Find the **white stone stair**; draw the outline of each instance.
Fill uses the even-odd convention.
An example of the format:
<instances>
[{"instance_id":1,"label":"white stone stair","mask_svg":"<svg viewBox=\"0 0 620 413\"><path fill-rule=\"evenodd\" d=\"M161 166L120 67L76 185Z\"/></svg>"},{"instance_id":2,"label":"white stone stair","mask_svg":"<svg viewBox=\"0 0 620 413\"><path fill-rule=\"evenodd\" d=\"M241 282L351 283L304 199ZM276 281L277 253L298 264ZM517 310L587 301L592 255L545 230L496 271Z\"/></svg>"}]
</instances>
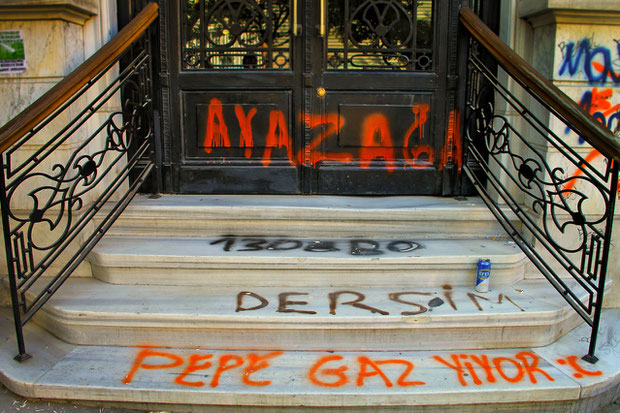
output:
<instances>
[{"instance_id":1,"label":"white stone stair","mask_svg":"<svg viewBox=\"0 0 620 413\"><path fill-rule=\"evenodd\" d=\"M492 261L493 285L509 285L523 278L528 260L515 244L499 237L464 239L372 238L333 238L326 238L305 238L286 236L273 237L253 236L184 237L106 236L89 256L94 277L110 283L121 284L237 286L261 286L304 287L339 286L344 288L362 286L410 287L450 285L471 286L475 283L477 263L482 256Z\"/></svg>"},{"instance_id":2,"label":"white stone stair","mask_svg":"<svg viewBox=\"0 0 620 413\"><path fill-rule=\"evenodd\" d=\"M578 358L587 351L589 328L581 326L554 343L545 347L450 351L288 351L279 349L255 350L250 342L245 350L215 349L194 349L188 346L168 347L153 343L149 346L130 347L97 345L87 346L69 344L54 337L33 323L26 327L26 337L30 341L29 352L33 358L22 363L14 361L15 348L9 316L0 313L0 346L1 380L10 390L29 398L60 399L134 408L146 411L230 411L239 412L308 410L366 411L483 412L548 412L552 411L591 412L615 400L620 394L620 350L620 310L608 310L603 315L601 327L604 332L596 349L601 360L594 366Z\"/></svg>"},{"instance_id":3,"label":"white stone stair","mask_svg":"<svg viewBox=\"0 0 620 413\"><path fill-rule=\"evenodd\" d=\"M75 278L68 281L36 316L36 321L58 337L70 343L86 345L116 345L129 346L152 345L176 347L244 349L249 345L256 349L371 351L390 350L445 350L540 346L550 344L582 321L545 280L526 280L507 286L497 286L487 293L478 293L471 287L450 286L408 289L401 286L390 288L351 287L347 289L328 287L291 288L287 286L255 287L250 285L228 287L194 286L115 285L92 279Z\"/></svg>"},{"instance_id":4,"label":"white stone stair","mask_svg":"<svg viewBox=\"0 0 620 413\"><path fill-rule=\"evenodd\" d=\"M509 285L523 278L527 262L525 256L506 237L492 215L479 199L459 200L433 197L241 196L214 195L210 196L184 196L166 195L159 198L138 196L89 256L94 276L103 281L120 284L136 284L233 286L237 285L306 287L341 286L429 287L445 284L471 286L475 281L475 270L478 258L490 258L493 264L493 284Z\"/></svg>"},{"instance_id":5,"label":"white stone stair","mask_svg":"<svg viewBox=\"0 0 620 413\"><path fill-rule=\"evenodd\" d=\"M165 196L154 199L144 196L137 199L88 257L96 279L69 280L37 317L39 323L68 342L79 344L141 345L152 342L174 347L180 342L192 347L241 348L249 342L256 348L275 348L299 350L382 350L496 348L511 346L536 346L549 344L578 324L579 319L544 280L524 281L526 260L523 253L497 231L497 224L479 201L424 197L365 198L361 197L215 196ZM474 291L477 260L483 256L492 259L492 292L482 295ZM457 237L447 228L457 228Z\"/></svg>"},{"instance_id":6,"label":"white stone stair","mask_svg":"<svg viewBox=\"0 0 620 413\"><path fill-rule=\"evenodd\" d=\"M590 333L583 325L570 334L566 334L583 322L545 279L528 278L525 256L507 238L481 201L422 197L337 197L165 196L156 199L140 195L88 257L94 277L68 279L26 328L27 351L34 357L20 365L10 359L17 352L8 320L0 316L0 379L12 390L29 397L106 401L131 407L177 411L247 411L313 407L347 411L418 408L424 411L547 411L551 408L586 412L616 396L620 370L615 347L594 368L575 358L587 352L581 337ZM492 260L491 290L486 294L474 291L476 263L482 256ZM607 346L615 346L618 311L605 319ZM574 366L580 366L597 374L578 373ZM38 293L36 286L28 292L27 300Z\"/></svg>"},{"instance_id":7,"label":"white stone stair","mask_svg":"<svg viewBox=\"0 0 620 413\"><path fill-rule=\"evenodd\" d=\"M335 233L343 237L364 237L371 234L375 237L391 238L395 239L403 236L418 238L434 238L445 236L452 238L469 238L502 234L503 230L479 198L456 199L424 196L416 197L399 196L389 197L300 196L273 195L269 196L217 195L164 195L156 199L146 195L138 195L107 234L114 235L141 235L183 237L188 236L219 236L225 234L241 236L281 236L285 234L304 238L319 237L333 237ZM513 216L507 209L508 216Z\"/></svg>"}]
</instances>

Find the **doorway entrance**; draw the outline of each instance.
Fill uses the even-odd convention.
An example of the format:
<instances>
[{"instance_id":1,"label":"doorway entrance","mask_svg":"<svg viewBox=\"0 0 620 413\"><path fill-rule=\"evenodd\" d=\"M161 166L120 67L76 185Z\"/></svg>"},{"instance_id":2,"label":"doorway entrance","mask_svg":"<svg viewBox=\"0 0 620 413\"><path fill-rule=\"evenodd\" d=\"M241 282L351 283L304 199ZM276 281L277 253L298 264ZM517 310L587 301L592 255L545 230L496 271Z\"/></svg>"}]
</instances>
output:
<instances>
[{"instance_id":1,"label":"doorway entrance","mask_svg":"<svg viewBox=\"0 0 620 413\"><path fill-rule=\"evenodd\" d=\"M409 194L431 195L450 194L453 180L450 176L460 162L459 116L455 109L458 0L168 0L165 14L165 60L162 83L168 83L164 107L169 128L163 141L170 154L168 174L169 189L178 193L331 194L384 195Z\"/></svg>"}]
</instances>

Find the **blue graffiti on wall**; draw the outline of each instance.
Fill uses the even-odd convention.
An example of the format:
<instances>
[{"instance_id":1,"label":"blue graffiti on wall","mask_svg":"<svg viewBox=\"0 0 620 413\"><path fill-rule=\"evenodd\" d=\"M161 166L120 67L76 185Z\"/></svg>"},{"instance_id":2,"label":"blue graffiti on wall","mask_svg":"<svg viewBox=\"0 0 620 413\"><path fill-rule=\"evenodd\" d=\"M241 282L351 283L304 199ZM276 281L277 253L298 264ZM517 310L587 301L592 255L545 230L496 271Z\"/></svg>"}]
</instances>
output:
<instances>
[{"instance_id":1,"label":"blue graffiti on wall","mask_svg":"<svg viewBox=\"0 0 620 413\"><path fill-rule=\"evenodd\" d=\"M559 75L563 75L567 73L572 76L582 70L590 83L604 84L608 82L615 83L620 83L620 74L616 73L613 63L620 64L620 40L614 39L616 46L615 56L610 48L603 46L592 47L590 40L586 38L579 41L559 44L563 54L563 61L559 71Z\"/></svg>"},{"instance_id":2,"label":"blue graffiti on wall","mask_svg":"<svg viewBox=\"0 0 620 413\"><path fill-rule=\"evenodd\" d=\"M600 90L596 87L594 87L590 90L585 91L579 103L581 106L597 120L614 132L620 130L620 103L613 105L611 101L614 95L614 89L610 88ZM579 144L583 144L585 141L580 135L579 140ZM566 126L565 133L566 134L570 133L570 128Z\"/></svg>"}]
</instances>

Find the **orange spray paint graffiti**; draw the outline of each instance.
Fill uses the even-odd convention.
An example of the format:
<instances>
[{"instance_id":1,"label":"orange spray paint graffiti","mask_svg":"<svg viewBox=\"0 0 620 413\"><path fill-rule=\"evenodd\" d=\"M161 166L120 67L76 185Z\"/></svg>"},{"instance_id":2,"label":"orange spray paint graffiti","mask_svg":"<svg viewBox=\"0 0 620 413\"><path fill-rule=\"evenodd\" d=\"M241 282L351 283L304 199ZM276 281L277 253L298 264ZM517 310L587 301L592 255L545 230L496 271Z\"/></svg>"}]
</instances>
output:
<instances>
[{"instance_id":1,"label":"orange spray paint graffiti","mask_svg":"<svg viewBox=\"0 0 620 413\"><path fill-rule=\"evenodd\" d=\"M394 156L393 144L389 127L388 121L385 115L378 113L369 115L364 121L362 128L363 133L360 154L360 166L365 169L369 167L372 159L383 158L386 164L388 172L392 172L395 167L393 162Z\"/></svg>"},{"instance_id":2,"label":"orange spray paint graffiti","mask_svg":"<svg viewBox=\"0 0 620 413\"><path fill-rule=\"evenodd\" d=\"M367 385L367 379L377 376L381 379L385 386L389 388L394 386L394 378L398 387L403 387L425 385L426 383L422 381L408 380L414 368L414 364L410 361L402 359L374 360L367 356L358 356L356 360L357 367L357 376L354 383L358 387L363 387ZM339 355L321 356L310 369L308 373L308 378L313 385L323 387L342 387L349 383L349 377L346 373L350 368L343 364L336 368L323 368L326 364L343 360L344 358ZM402 365L404 368L401 373L391 379L380 366L384 365Z\"/></svg>"},{"instance_id":3,"label":"orange spray paint graffiti","mask_svg":"<svg viewBox=\"0 0 620 413\"><path fill-rule=\"evenodd\" d=\"M613 131L620 129L620 103L613 104L612 100L614 96L614 88L599 89L598 87L593 87L584 92L579 102L580 106L602 124L609 129ZM579 180L574 179L584 174L582 167L578 167L571 176L571 178L563 188L566 191L572 191ZM593 149L585 157L585 162L590 163L601 155L598 150ZM607 69L598 62L592 61L592 67L604 74ZM579 145L586 142L584 138L580 136L578 140ZM571 128L567 126L565 130L565 134L570 133ZM617 191L620 192L620 185Z\"/></svg>"},{"instance_id":4,"label":"orange spray paint graffiti","mask_svg":"<svg viewBox=\"0 0 620 413\"><path fill-rule=\"evenodd\" d=\"M212 365L211 361L208 361L214 356L211 354L202 355L194 354L189 357L189 361L187 366L181 374L174 379L175 383L188 386L197 387L201 387L206 384L202 381L186 381L185 378L189 375L194 373L197 371L209 369ZM198 364L203 361L205 363Z\"/></svg>"},{"instance_id":5,"label":"orange spray paint graffiti","mask_svg":"<svg viewBox=\"0 0 620 413\"><path fill-rule=\"evenodd\" d=\"M533 353L525 351L517 353L514 357L493 357L489 363L489 358L485 355L478 357L474 355L469 356L471 360L484 370L487 382L492 383L496 383L496 378L493 374L493 370L508 383L518 383L522 381L526 374L532 384L537 384L538 380L535 373L546 378L549 381L556 381L549 374L538 366L539 362L539 357ZM456 372L460 384L465 387L469 384L465 377L470 377L474 385L481 385L484 383L476 373L473 364L468 362L462 363L461 360L466 360L469 355L463 354L451 354L451 362L440 356L432 356L436 361L452 369Z\"/></svg>"},{"instance_id":6,"label":"orange spray paint graffiti","mask_svg":"<svg viewBox=\"0 0 620 413\"><path fill-rule=\"evenodd\" d=\"M425 139L425 126L427 122L430 106L426 104L421 104L412 106L412 112L414 116L413 122L410 126L405 135L403 151L403 157L411 168L422 168L430 166L434 163L435 153L434 149L429 145L419 143L413 147L411 140L413 133L417 130L419 130L420 141Z\"/></svg>"},{"instance_id":7,"label":"orange spray paint graffiti","mask_svg":"<svg viewBox=\"0 0 620 413\"><path fill-rule=\"evenodd\" d=\"M260 163L266 167L272 164L274 150L285 150L289 164L293 166L303 163L314 165L326 160L343 163L359 162L361 168L369 168L373 161L380 160L388 172L393 172L397 166L405 168L429 168L436 164L439 169L443 169L448 163L458 164L460 173L462 153L460 134L460 114L454 110L450 115L441 160L437 162L435 148L431 142L425 143L430 109L430 104L419 103L411 106L411 122L404 135L394 136L388 117L379 111L362 115L357 123L353 123L348 133L359 133L359 143L352 145L356 150L324 150L326 139L340 139L341 133L347 122L343 115L339 112L318 115L308 114L301 117L306 127L315 132L315 136L305 147L295 150L286 115L282 110L271 110L268 114L268 127L263 142L257 145L253 122L267 126L267 121L256 107L246 108L239 104L233 105L238 127L239 139L235 147L242 148L244 156L249 159L256 155L256 147L265 147ZM225 114L226 108L219 99L214 97L209 102L203 142L205 153L211 154L215 148L232 148L230 130L226 122ZM277 158L283 158L281 151ZM338 146L330 143L331 148Z\"/></svg>"},{"instance_id":8,"label":"orange spray paint graffiti","mask_svg":"<svg viewBox=\"0 0 620 413\"><path fill-rule=\"evenodd\" d=\"M546 369L550 366L541 366L539 355L529 351L522 351L515 353L496 353L492 356L485 354L445 353L430 356L420 371L413 362L403 357L377 359L367 354L354 354L350 353L322 355L310 360L308 364L291 362L299 356L294 352L273 351L260 354L254 351L246 353L242 351L231 352L209 351L203 354L187 352L182 350L158 349L150 347L139 349L128 372L121 382L128 385L135 381L151 380L147 375L161 371L171 380L171 384L195 388L206 387L214 389L223 386L269 387L278 379L289 381L293 376L305 378L306 382L299 385L322 388L362 387L397 388L432 385L435 379L439 385L445 385L445 380L454 380L462 386L486 386L498 383L513 385L519 384L533 386L556 381ZM590 371L581 367L576 356L557 358L558 364L570 367L575 378L602 376L602 371ZM281 377L284 371L291 373L292 377ZM286 366L285 370L273 370L279 366ZM300 370L296 372L291 371L293 365ZM183 356L176 353L183 351Z\"/></svg>"},{"instance_id":9,"label":"orange spray paint graffiti","mask_svg":"<svg viewBox=\"0 0 620 413\"><path fill-rule=\"evenodd\" d=\"M603 372L599 370L594 371L590 371L585 369L580 366L578 361L578 357L573 355L574 356L569 356L565 358L559 358L556 360L558 364L563 365L567 365L571 367L574 371L573 376L580 379L586 376L599 376L603 375Z\"/></svg>"},{"instance_id":10,"label":"orange spray paint graffiti","mask_svg":"<svg viewBox=\"0 0 620 413\"><path fill-rule=\"evenodd\" d=\"M221 354L215 363L214 354L190 354L187 359L187 366L173 379L174 383L184 386L197 387L203 387L207 385L203 380L187 381L188 376L196 376L195 372L207 370L216 365L209 387L214 388L219 386L222 375L226 372L242 367L246 362L245 358L236 354ZM138 352L128 373L121 381L125 384L130 384L140 370L165 370L177 368L185 364L185 358L170 351L155 350L151 348L144 348ZM247 364L241 375L241 383L250 386L267 386L271 384L271 380L254 380L251 376L271 366L270 361L284 353L279 351L274 351L266 354L248 353L247 358Z\"/></svg>"},{"instance_id":11,"label":"orange spray paint graffiti","mask_svg":"<svg viewBox=\"0 0 620 413\"><path fill-rule=\"evenodd\" d=\"M252 148L254 145L252 131L251 121L254 116L257 112L256 108L251 109L246 116L243 109L240 105L235 105L235 113L237 117L240 127L240 147L245 147L245 157L250 158L252 154Z\"/></svg>"},{"instance_id":12,"label":"orange spray paint graffiti","mask_svg":"<svg viewBox=\"0 0 620 413\"><path fill-rule=\"evenodd\" d=\"M227 371L241 366L244 362L243 358L237 355L229 354L223 354L219 359L219 364L213 376L210 386L213 388L218 387L220 379L223 373Z\"/></svg>"},{"instance_id":13,"label":"orange spray paint graffiti","mask_svg":"<svg viewBox=\"0 0 620 413\"><path fill-rule=\"evenodd\" d=\"M270 112L269 121L269 129L266 138L266 147L263 158L263 166L269 166L271 158L272 149L275 148L281 149L286 148L289 161L291 165L295 164L295 159L293 153L292 143L288 131L288 126L284 114L281 110L275 110Z\"/></svg>"},{"instance_id":14,"label":"orange spray paint graffiti","mask_svg":"<svg viewBox=\"0 0 620 413\"><path fill-rule=\"evenodd\" d=\"M320 133L318 137L312 140L306 149L306 157L309 163L315 166L320 162L327 159L336 160L343 163L347 163L351 162L353 158L353 154L346 152L339 153L325 152L318 149L326 138L335 134L340 131L345 124L346 120L337 113L331 113L324 116L320 115L307 115L304 119L306 126L311 129L315 129L321 127ZM297 159L302 159L301 151ZM330 125L327 127L322 127L326 125Z\"/></svg>"},{"instance_id":15,"label":"orange spray paint graffiti","mask_svg":"<svg viewBox=\"0 0 620 413\"><path fill-rule=\"evenodd\" d=\"M343 357L338 355L331 355L319 358L309 371L308 376L311 383L317 386L328 387L339 387L348 383L348 378L345 373L348 369L348 367L343 365L337 368L328 368L320 369L326 364L330 362L343 360ZM338 379L334 381L326 381L316 375L320 372L320 376L333 376Z\"/></svg>"},{"instance_id":16,"label":"orange spray paint graffiti","mask_svg":"<svg viewBox=\"0 0 620 413\"><path fill-rule=\"evenodd\" d=\"M177 367L182 365L184 361L182 357L168 352L156 351L149 348L145 348L138 353L128 374L123 378L122 382L125 384L131 383L137 371L141 369L168 369ZM168 358L172 362L161 364L148 364L144 362L146 359L153 357Z\"/></svg>"},{"instance_id":17,"label":"orange spray paint graffiti","mask_svg":"<svg viewBox=\"0 0 620 413\"><path fill-rule=\"evenodd\" d=\"M265 380L257 381L251 380L250 375L267 368L271 365L269 360L278 357L284 353L280 351L276 351L264 355L260 355L253 353L248 354L248 365L244 371L243 376L243 383L248 385L255 386L267 386L271 384L271 380Z\"/></svg>"},{"instance_id":18,"label":"orange spray paint graffiti","mask_svg":"<svg viewBox=\"0 0 620 413\"><path fill-rule=\"evenodd\" d=\"M442 157L440 167L442 169L450 163L458 165L458 172L460 173L462 169L462 159L463 155L462 150L462 143L460 131L461 131L460 120L460 113L454 110L449 114L448 125L444 145L442 152Z\"/></svg>"},{"instance_id":19,"label":"orange spray paint graffiti","mask_svg":"<svg viewBox=\"0 0 620 413\"><path fill-rule=\"evenodd\" d=\"M222 103L218 98L212 98L209 104L208 110L206 130L203 146L206 153L211 153L213 147L230 147L231 145L228 134L228 129L224 119Z\"/></svg>"}]
</instances>

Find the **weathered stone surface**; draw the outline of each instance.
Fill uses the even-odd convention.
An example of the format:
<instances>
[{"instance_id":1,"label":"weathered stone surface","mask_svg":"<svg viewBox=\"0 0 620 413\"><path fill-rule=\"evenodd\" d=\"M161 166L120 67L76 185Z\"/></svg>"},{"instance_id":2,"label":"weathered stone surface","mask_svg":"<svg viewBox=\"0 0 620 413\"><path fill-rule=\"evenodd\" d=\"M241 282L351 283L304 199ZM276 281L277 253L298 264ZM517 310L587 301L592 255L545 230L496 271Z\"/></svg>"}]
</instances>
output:
<instances>
[{"instance_id":1,"label":"weathered stone surface","mask_svg":"<svg viewBox=\"0 0 620 413\"><path fill-rule=\"evenodd\" d=\"M579 358L587 345L588 327L580 327L556 343L542 348L510 348L498 350L433 351L314 351L256 350L250 341L244 350L204 350L181 347L161 347L156 344L134 347L74 346L64 344L32 325L27 328L27 335L36 335L38 339L29 349L34 358L22 364L13 361L14 345L8 318L0 318L3 336L0 346L0 379L12 390L29 397L80 400L120 401L172 407L176 404L195 409L211 406L255 407L312 406L386 408L390 406L475 410L472 405L478 405L478 411L495 411L499 409L537 411L567 410L590 411L597 407L596 399L605 397L618 383L620 367L617 348L620 314L614 310L604 313L602 329L608 333L599 345L600 362L592 366Z\"/></svg>"}]
</instances>

